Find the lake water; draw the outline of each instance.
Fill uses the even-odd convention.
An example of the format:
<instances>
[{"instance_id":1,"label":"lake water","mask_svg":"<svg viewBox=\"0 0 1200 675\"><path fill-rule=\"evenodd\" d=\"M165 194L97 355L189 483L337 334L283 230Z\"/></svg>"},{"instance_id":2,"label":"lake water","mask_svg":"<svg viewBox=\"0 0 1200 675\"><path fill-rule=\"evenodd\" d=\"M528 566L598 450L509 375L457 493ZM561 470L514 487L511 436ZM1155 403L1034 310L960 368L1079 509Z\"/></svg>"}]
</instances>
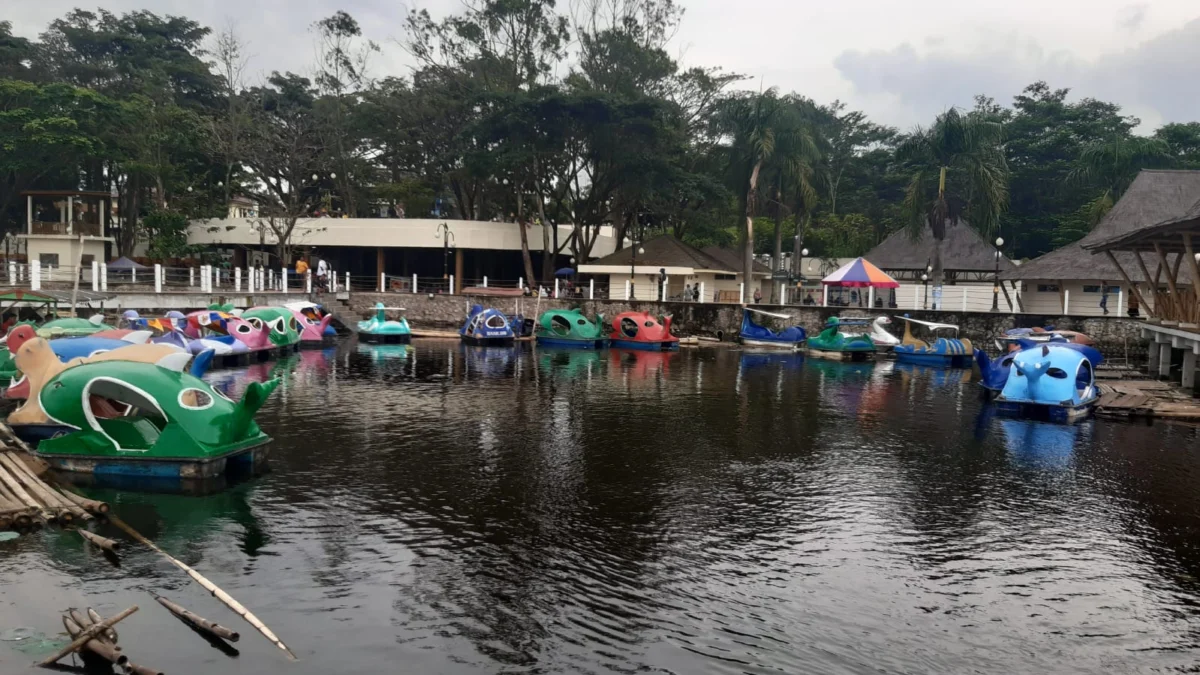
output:
<instances>
[{"instance_id":1,"label":"lake water","mask_svg":"<svg viewBox=\"0 0 1200 675\"><path fill-rule=\"evenodd\" d=\"M301 658L291 665L254 630L154 553L131 543L115 568L71 534L54 529L0 544L0 673L27 672L41 637L58 634L60 610L91 605L108 615L135 603L142 609L118 627L127 655L169 673L424 674L545 673L1000 673L1194 672L1200 657L1200 437L1196 427L1088 421L1072 428L991 417L969 372L909 369L891 362L848 364L709 348L672 354L469 349L452 342L423 341L413 347L348 344L249 369L213 372L209 380L237 395L246 382L281 375L285 380L259 418L274 438L270 473L206 497L91 490L134 527L201 572L257 613ZM153 602L151 590L242 633L236 659L216 651Z\"/></svg>"}]
</instances>

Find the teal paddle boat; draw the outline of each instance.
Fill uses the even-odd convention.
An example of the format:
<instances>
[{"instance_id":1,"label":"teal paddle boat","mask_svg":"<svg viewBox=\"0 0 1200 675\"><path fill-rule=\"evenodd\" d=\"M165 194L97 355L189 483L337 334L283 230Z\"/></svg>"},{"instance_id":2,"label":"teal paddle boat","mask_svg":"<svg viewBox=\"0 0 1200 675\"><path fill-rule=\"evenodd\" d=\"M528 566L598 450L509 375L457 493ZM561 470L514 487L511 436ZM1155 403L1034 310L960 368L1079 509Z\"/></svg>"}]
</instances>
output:
<instances>
[{"instance_id":1,"label":"teal paddle boat","mask_svg":"<svg viewBox=\"0 0 1200 675\"><path fill-rule=\"evenodd\" d=\"M602 333L603 315L598 315L596 321L589 320L579 309L553 309L545 312L539 317L535 331L537 345L583 349L600 349L608 346L608 340Z\"/></svg>"},{"instance_id":2,"label":"teal paddle boat","mask_svg":"<svg viewBox=\"0 0 1200 675\"><path fill-rule=\"evenodd\" d=\"M873 356L877 348L871 337L865 334L870 322L864 319L842 319L838 317L830 317L827 321L824 329L817 335L809 338L807 342L808 351L810 355L838 360L846 360L861 361Z\"/></svg>"},{"instance_id":3,"label":"teal paddle boat","mask_svg":"<svg viewBox=\"0 0 1200 675\"><path fill-rule=\"evenodd\" d=\"M401 317L399 321L387 319L385 313L388 310L404 312L404 308L389 308L380 303L376 303L374 317L357 323L359 340L363 342L389 344L409 343L411 339L411 332L406 318Z\"/></svg>"}]
</instances>

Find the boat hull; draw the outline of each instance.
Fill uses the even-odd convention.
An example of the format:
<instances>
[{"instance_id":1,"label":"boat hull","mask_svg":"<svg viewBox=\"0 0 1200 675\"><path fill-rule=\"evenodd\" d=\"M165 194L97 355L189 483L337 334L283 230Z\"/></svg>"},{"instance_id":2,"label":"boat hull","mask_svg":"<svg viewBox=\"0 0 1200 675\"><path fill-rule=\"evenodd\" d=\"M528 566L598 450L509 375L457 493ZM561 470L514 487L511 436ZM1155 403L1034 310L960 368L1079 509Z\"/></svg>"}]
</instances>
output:
<instances>
[{"instance_id":1,"label":"boat hull","mask_svg":"<svg viewBox=\"0 0 1200 675\"><path fill-rule=\"evenodd\" d=\"M584 339L576 339L542 336L537 336L536 341L538 345L543 346L579 349L602 349L608 346L608 338Z\"/></svg>"},{"instance_id":2,"label":"boat hull","mask_svg":"<svg viewBox=\"0 0 1200 675\"><path fill-rule=\"evenodd\" d=\"M514 345L515 337L511 335L499 337L485 337L462 334L460 339L464 345L486 347L508 347Z\"/></svg>"},{"instance_id":3,"label":"boat hull","mask_svg":"<svg viewBox=\"0 0 1200 675\"><path fill-rule=\"evenodd\" d=\"M873 350L847 350L839 351L816 349L811 347L807 350L809 355L814 357L832 360L851 361L865 361L873 357L875 353Z\"/></svg>"},{"instance_id":4,"label":"boat hull","mask_svg":"<svg viewBox=\"0 0 1200 675\"><path fill-rule=\"evenodd\" d=\"M895 350L893 352L898 362L908 363L926 366L956 368L964 368L971 367L973 360L973 355L927 354L916 354Z\"/></svg>"},{"instance_id":5,"label":"boat hull","mask_svg":"<svg viewBox=\"0 0 1200 675\"><path fill-rule=\"evenodd\" d=\"M411 333L397 334L365 333L359 333L359 341L373 344L407 344L411 342Z\"/></svg>"},{"instance_id":6,"label":"boat hull","mask_svg":"<svg viewBox=\"0 0 1200 675\"><path fill-rule=\"evenodd\" d=\"M339 336L335 335L324 335L319 339L302 339L298 346L299 349L324 349L336 345Z\"/></svg>"},{"instance_id":7,"label":"boat hull","mask_svg":"<svg viewBox=\"0 0 1200 675\"><path fill-rule=\"evenodd\" d=\"M266 462L269 450L269 438L256 445L241 447L224 454L200 459L176 458L164 459L134 456L112 457L93 457L74 455L58 455L38 452L34 453L55 470L73 473L132 478L165 479L210 479L223 475L228 471L241 472L257 470Z\"/></svg>"},{"instance_id":8,"label":"boat hull","mask_svg":"<svg viewBox=\"0 0 1200 675\"><path fill-rule=\"evenodd\" d=\"M998 412L1004 415L1063 423L1075 422L1086 418L1091 415L1096 405L1096 400L1073 406L1068 406L1027 401L1016 401L1008 400L995 402Z\"/></svg>"},{"instance_id":9,"label":"boat hull","mask_svg":"<svg viewBox=\"0 0 1200 675\"><path fill-rule=\"evenodd\" d=\"M610 346L615 349L621 349L645 351L676 351L680 348L678 340L663 341L639 341L616 339L610 339Z\"/></svg>"},{"instance_id":10,"label":"boat hull","mask_svg":"<svg viewBox=\"0 0 1200 675\"><path fill-rule=\"evenodd\" d=\"M778 341L743 337L739 336L739 342L745 347L751 348L794 351L802 348L805 343L796 341L784 340Z\"/></svg>"}]
</instances>

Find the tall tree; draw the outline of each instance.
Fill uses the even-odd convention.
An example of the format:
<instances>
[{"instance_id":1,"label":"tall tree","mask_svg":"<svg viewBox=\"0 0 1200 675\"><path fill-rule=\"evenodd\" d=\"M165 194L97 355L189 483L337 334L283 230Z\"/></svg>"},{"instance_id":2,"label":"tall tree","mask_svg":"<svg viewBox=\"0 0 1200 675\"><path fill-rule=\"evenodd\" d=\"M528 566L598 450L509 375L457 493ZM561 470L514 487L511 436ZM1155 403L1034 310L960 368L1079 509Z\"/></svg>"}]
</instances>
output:
<instances>
[{"instance_id":1,"label":"tall tree","mask_svg":"<svg viewBox=\"0 0 1200 675\"><path fill-rule=\"evenodd\" d=\"M1087 204L1087 220L1093 226L1098 223L1126 190L1142 169L1168 166L1170 161L1170 146L1162 139L1134 136L1116 135L1105 140L1093 142L1084 148L1069 177L1079 183L1087 185L1100 193Z\"/></svg>"},{"instance_id":2,"label":"tall tree","mask_svg":"<svg viewBox=\"0 0 1200 675\"><path fill-rule=\"evenodd\" d=\"M897 156L911 176L902 206L906 227L914 238L920 237L928 227L935 242L932 264L935 304L939 309L944 276L942 250L947 228L966 223L988 237L998 230L1001 215L1008 203L1008 170L1002 144L1002 126L980 115L964 114L954 107L938 116L932 128L916 130L902 141L897 150Z\"/></svg>"}]
</instances>

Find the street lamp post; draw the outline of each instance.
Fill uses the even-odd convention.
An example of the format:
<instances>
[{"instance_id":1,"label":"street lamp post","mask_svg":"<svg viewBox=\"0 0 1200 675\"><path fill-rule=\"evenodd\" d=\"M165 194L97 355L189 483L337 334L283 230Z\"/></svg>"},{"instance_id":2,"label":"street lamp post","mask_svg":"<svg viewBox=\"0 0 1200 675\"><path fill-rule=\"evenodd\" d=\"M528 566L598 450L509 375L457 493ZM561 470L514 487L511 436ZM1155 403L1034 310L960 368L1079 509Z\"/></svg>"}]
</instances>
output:
<instances>
[{"instance_id":1,"label":"street lamp post","mask_svg":"<svg viewBox=\"0 0 1200 675\"><path fill-rule=\"evenodd\" d=\"M924 309L928 311L928 284L927 284L929 277L928 273L923 273L921 278L923 283L924 291Z\"/></svg>"},{"instance_id":2,"label":"street lamp post","mask_svg":"<svg viewBox=\"0 0 1200 675\"><path fill-rule=\"evenodd\" d=\"M636 256L640 253L644 254L644 248L641 248L637 241L633 241L631 244L631 250L632 254L630 272L630 300L635 299L636 295L635 290L635 274Z\"/></svg>"},{"instance_id":3,"label":"street lamp post","mask_svg":"<svg viewBox=\"0 0 1200 675\"><path fill-rule=\"evenodd\" d=\"M1003 238L998 237L995 241L996 250L994 256L995 260L993 294L993 301L991 311L995 312L999 311L998 298L1000 290L999 281L999 261L1001 257L1001 248L1004 243Z\"/></svg>"}]
</instances>

